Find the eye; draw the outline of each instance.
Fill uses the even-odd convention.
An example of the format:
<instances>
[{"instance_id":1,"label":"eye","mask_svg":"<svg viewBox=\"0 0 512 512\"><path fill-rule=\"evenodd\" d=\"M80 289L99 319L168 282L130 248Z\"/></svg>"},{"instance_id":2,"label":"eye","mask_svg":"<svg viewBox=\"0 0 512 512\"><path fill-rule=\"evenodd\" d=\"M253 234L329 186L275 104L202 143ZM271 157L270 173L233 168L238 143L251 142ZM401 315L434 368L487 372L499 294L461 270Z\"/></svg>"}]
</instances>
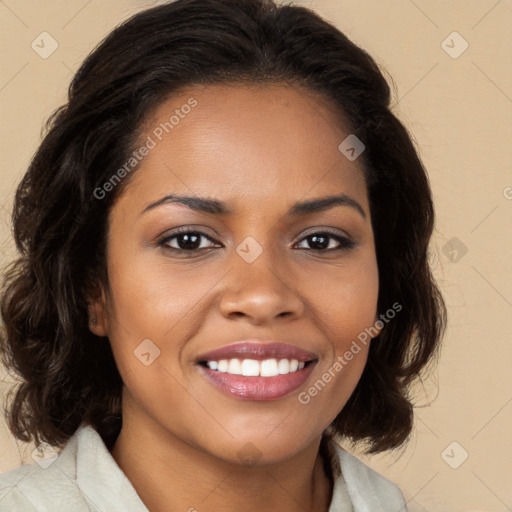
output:
<instances>
[{"instance_id":1,"label":"eye","mask_svg":"<svg viewBox=\"0 0 512 512\"><path fill-rule=\"evenodd\" d=\"M315 247L310 250L321 252L327 252L341 250L348 250L354 248L357 244L352 240L335 232L328 230L322 230L309 234L301 240L301 243L306 241ZM332 241L334 241L334 245L338 244L338 246L332 247Z\"/></svg>"},{"instance_id":2,"label":"eye","mask_svg":"<svg viewBox=\"0 0 512 512\"><path fill-rule=\"evenodd\" d=\"M202 240L207 240L213 243L214 242L213 238L201 231L195 230L188 228L179 228L157 241L157 245L173 251L182 252L196 252L200 249L207 249L213 246L207 247L202 246ZM171 242L175 243L176 246L172 246Z\"/></svg>"}]
</instances>

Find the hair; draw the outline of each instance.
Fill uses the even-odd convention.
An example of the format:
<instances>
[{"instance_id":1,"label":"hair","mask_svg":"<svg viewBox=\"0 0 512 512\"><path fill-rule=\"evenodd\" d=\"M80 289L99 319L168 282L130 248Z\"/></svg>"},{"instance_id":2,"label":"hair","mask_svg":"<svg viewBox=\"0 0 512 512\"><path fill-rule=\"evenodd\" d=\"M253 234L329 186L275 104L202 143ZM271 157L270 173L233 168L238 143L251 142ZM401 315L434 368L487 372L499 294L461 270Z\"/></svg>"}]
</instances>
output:
<instances>
[{"instance_id":1,"label":"hair","mask_svg":"<svg viewBox=\"0 0 512 512\"><path fill-rule=\"evenodd\" d=\"M403 308L370 345L366 367L352 395L328 429L336 436L367 445L366 453L376 453L401 446L410 438L414 418L410 387L437 359L446 321L446 307L432 275L428 259L428 244L434 228L434 209L428 178L408 131L390 110L390 88L373 58L327 21L305 7L275 4L273 0L176 0L138 13L114 29L84 61L70 84L67 103L56 110L47 121L45 135L16 191L12 217L14 237L19 255L4 271L0 309L3 323L0 339L3 364L22 379L10 394L5 414L10 431L18 440L62 446L84 421L92 425L110 449L122 426L121 405L122 382L108 340L94 335L88 328L88 298L97 291L93 283L100 282L109 290L105 250L109 212L136 170L122 180L119 186L100 200L93 195L130 158L147 116L170 95L189 86L203 84L286 84L319 94L344 115L350 129L366 146L360 158L367 186L379 274L378 313L383 314L397 302Z\"/></svg>"}]
</instances>

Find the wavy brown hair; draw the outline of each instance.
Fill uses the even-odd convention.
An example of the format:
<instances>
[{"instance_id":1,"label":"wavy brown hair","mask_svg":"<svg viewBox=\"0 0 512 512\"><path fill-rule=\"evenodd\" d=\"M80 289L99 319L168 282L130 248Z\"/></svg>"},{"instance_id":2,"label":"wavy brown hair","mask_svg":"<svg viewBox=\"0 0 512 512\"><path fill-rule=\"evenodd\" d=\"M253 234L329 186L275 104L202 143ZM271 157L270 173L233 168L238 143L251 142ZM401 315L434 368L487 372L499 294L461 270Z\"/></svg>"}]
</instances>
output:
<instances>
[{"instance_id":1,"label":"wavy brown hair","mask_svg":"<svg viewBox=\"0 0 512 512\"><path fill-rule=\"evenodd\" d=\"M434 224L434 210L428 177L407 130L390 110L390 87L372 57L337 29L307 8L290 5L277 6L272 0L179 0L140 12L116 28L84 61L69 87L68 102L50 116L43 139L17 189L13 211L14 238L20 256L5 269L0 307L3 322L0 344L4 364L22 380L11 393L5 409L9 429L19 440L62 446L83 422L91 423L110 449L120 431L122 382L108 340L93 335L88 328L87 298L94 292L93 283L99 281L109 290L105 256L108 213L136 170L100 201L93 193L127 161L149 113L174 92L194 84L247 83L288 83L323 95L348 122L351 131L366 145L361 160L367 185L379 272L378 313L382 314L397 301L403 308L370 346L367 365L349 401L330 426L334 434L368 445L367 453L375 453L404 445L413 428L413 406L409 388L437 358L446 320L446 308L430 270L427 251Z\"/></svg>"}]
</instances>

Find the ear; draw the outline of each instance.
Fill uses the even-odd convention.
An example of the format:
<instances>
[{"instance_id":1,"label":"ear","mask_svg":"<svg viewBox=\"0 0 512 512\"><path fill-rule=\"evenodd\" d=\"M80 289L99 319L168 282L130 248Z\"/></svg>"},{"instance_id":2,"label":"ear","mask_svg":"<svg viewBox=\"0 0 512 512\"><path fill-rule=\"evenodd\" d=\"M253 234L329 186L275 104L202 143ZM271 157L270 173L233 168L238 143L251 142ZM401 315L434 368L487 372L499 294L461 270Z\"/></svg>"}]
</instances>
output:
<instances>
[{"instance_id":1,"label":"ear","mask_svg":"<svg viewBox=\"0 0 512 512\"><path fill-rule=\"evenodd\" d=\"M94 288L88 299L89 330L94 334L101 337L108 336L109 328L107 310L107 306L106 295L102 284L98 283Z\"/></svg>"}]
</instances>

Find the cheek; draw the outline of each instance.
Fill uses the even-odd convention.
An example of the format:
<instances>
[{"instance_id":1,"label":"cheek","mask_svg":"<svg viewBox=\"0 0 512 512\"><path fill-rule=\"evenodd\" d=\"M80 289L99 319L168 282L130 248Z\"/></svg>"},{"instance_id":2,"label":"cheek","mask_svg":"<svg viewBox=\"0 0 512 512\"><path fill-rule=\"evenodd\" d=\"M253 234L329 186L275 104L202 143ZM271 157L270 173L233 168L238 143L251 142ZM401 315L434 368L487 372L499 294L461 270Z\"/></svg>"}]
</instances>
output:
<instances>
[{"instance_id":1,"label":"cheek","mask_svg":"<svg viewBox=\"0 0 512 512\"><path fill-rule=\"evenodd\" d=\"M299 393L297 399L311 418L318 418L317 428L323 428L332 422L341 411L352 394L361 376L366 364L371 337L368 333L368 328L374 326L378 293L378 288L373 279L367 276L355 281L353 285L343 287L331 292L324 308L318 315L319 322L329 344L317 366L315 377L307 388ZM360 286L355 285L356 281Z\"/></svg>"},{"instance_id":2,"label":"cheek","mask_svg":"<svg viewBox=\"0 0 512 512\"><path fill-rule=\"evenodd\" d=\"M329 341L329 348L319 363L316 378L298 397L298 401L315 417L329 418L329 423L338 415L352 394L360 378L366 364L371 335L376 333L370 329L375 325L379 287L377 265L375 259L370 256L367 261L363 260L330 278L318 278L317 308L315 314L320 327Z\"/></svg>"},{"instance_id":3,"label":"cheek","mask_svg":"<svg viewBox=\"0 0 512 512\"><path fill-rule=\"evenodd\" d=\"M135 338L146 338L165 339L167 335L180 330L183 320L196 313L208 292L222 277L222 272L218 275L211 272L198 273L197 269L184 265L180 268L162 263L155 264L147 258L136 256L130 260L121 256L113 262L114 273L112 272L111 283L114 294L115 308L111 309L116 321L111 326L113 330L122 329L121 335L125 337L128 333Z\"/></svg>"},{"instance_id":4,"label":"cheek","mask_svg":"<svg viewBox=\"0 0 512 512\"><path fill-rule=\"evenodd\" d=\"M377 263L374 254L370 251L366 251L352 258L341 268L332 269L329 273L323 272L315 276L315 298L311 301L315 306L314 316L318 318L319 323L324 326L326 335L332 344L332 357L337 353L343 353L357 337L369 327L374 325L376 320L379 289L379 280Z\"/></svg>"}]
</instances>

